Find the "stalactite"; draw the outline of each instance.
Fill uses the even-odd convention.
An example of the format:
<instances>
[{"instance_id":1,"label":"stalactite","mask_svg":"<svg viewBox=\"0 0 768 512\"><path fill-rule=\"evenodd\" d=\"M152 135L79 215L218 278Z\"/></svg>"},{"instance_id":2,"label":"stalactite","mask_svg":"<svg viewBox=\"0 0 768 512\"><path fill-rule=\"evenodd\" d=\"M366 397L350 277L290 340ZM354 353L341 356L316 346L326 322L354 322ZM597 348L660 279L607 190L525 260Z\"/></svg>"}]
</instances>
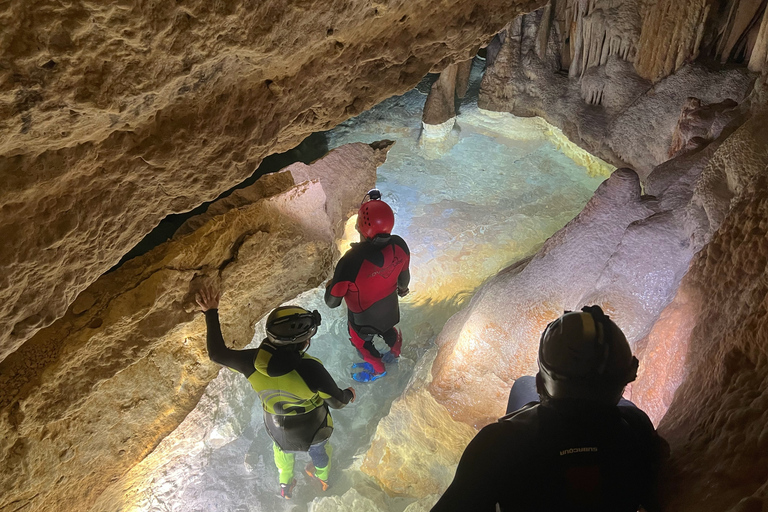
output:
<instances>
[{"instance_id":1,"label":"stalactite","mask_svg":"<svg viewBox=\"0 0 768 512\"><path fill-rule=\"evenodd\" d=\"M570 27L570 38L573 57L570 62L569 75L582 77L587 69L594 66L605 65L609 57L616 56L626 60L633 59L637 51L638 31L640 17L638 9L634 3L621 0L568 0L568 4L565 8L565 25Z\"/></svg>"},{"instance_id":2,"label":"stalactite","mask_svg":"<svg viewBox=\"0 0 768 512\"><path fill-rule=\"evenodd\" d=\"M761 26L752 51L749 62L749 69L756 72L768 70L768 9L766 9L763 15Z\"/></svg>"},{"instance_id":3,"label":"stalactite","mask_svg":"<svg viewBox=\"0 0 768 512\"><path fill-rule=\"evenodd\" d=\"M537 37L536 52L539 59L544 60L549 40L549 35L552 18L552 2L551 2L542 8L541 21L538 28Z\"/></svg>"}]
</instances>

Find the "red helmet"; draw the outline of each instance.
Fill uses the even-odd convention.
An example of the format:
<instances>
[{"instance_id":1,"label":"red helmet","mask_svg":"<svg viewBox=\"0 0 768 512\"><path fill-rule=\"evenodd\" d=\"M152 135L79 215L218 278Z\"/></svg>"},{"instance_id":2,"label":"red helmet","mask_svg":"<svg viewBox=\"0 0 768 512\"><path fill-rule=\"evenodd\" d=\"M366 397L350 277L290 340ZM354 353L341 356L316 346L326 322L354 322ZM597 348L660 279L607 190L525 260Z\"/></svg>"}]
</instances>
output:
<instances>
[{"instance_id":1,"label":"red helmet","mask_svg":"<svg viewBox=\"0 0 768 512\"><path fill-rule=\"evenodd\" d=\"M357 230L366 238L371 239L380 234L390 234L394 224L394 215L392 210L389 205L382 201L377 199L368 201L362 204L358 212Z\"/></svg>"}]
</instances>

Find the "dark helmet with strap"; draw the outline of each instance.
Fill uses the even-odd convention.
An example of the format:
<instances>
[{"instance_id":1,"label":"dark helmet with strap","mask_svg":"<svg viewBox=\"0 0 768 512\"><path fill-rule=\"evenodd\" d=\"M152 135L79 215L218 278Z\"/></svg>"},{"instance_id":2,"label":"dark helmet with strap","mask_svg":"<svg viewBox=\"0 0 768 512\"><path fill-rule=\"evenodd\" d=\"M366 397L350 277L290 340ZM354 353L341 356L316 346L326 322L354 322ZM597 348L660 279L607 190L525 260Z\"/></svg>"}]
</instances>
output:
<instances>
[{"instance_id":1,"label":"dark helmet with strap","mask_svg":"<svg viewBox=\"0 0 768 512\"><path fill-rule=\"evenodd\" d=\"M620 400L625 385L635 380L639 362L632 354L629 345L622 331L597 305L583 307L581 312L568 312L549 324L541 336L538 359L540 379L544 389L539 391L554 399L582 399L615 405Z\"/></svg>"},{"instance_id":2,"label":"dark helmet with strap","mask_svg":"<svg viewBox=\"0 0 768 512\"><path fill-rule=\"evenodd\" d=\"M390 234L394 225L394 215L392 210L389 205L381 200L381 192L376 189L372 189L366 194L358 212L357 229L365 238L372 239L377 235L386 234Z\"/></svg>"},{"instance_id":3,"label":"dark helmet with strap","mask_svg":"<svg viewBox=\"0 0 768 512\"><path fill-rule=\"evenodd\" d=\"M266 331L267 337L275 346L285 346L302 344L316 334L318 326L321 324L321 317L317 309L311 312L301 307L289 305L279 307L273 310L268 317L266 323Z\"/></svg>"}]
</instances>

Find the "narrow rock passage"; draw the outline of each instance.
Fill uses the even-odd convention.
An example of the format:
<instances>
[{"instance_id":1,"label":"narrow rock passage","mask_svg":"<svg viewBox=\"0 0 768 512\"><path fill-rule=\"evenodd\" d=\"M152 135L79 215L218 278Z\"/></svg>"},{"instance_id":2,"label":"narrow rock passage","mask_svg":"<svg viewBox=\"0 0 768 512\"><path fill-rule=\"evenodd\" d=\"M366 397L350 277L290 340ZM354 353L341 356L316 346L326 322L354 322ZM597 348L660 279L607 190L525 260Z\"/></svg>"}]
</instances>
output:
<instances>
[{"instance_id":1,"label":"narrow rock passage","mask_svg":"<svg viewBox=\"0 0 768 512\"><path fill-rule=\"evenodd\" d=\"M373 480L358 469L379 421L388 413L391 402L403 392L419 360L431 346L446 320L459 309L484 280L511 263L532 254L543 241L577 214L604 178L577 164L556 147L560 142L541 121L478 111L475 92L483 61L477 61L472 75L474 85L462 106L452 140L439 154L420 145L421 114L426 95L416 89L402 96L392 98L327 133L329 148L355 141L396 140L385 164L379 169L378 186L396 214L394 233L401 235L411 247L412 293L401 302L403 354L399 363L388 365L388 376L372 384L355 383L350 376L350 365L360 360L347 338L345 308L329 310L322 301L323 288L311 290L290 302L322 312L323 322L308 352L323 361L341 388L352 385L357 391L358 401L332 413L335 425L330 491L321 501L319 488L302 473L309 456L297 455L294 499L287 503L278 496L277 471L272 460L272 443L262 424L260 403L245 378L224 368L210 385L195 412L142 463L106 493L93 510L199 511L214 512L340 510L353 506L348 490L355 487L359 498L354 510L405 510L415 499L388 497ZM263 320L254 338L256 344L264 337ZM355 233L350 222L349 236Z\"/></svg>"}]
</instances>

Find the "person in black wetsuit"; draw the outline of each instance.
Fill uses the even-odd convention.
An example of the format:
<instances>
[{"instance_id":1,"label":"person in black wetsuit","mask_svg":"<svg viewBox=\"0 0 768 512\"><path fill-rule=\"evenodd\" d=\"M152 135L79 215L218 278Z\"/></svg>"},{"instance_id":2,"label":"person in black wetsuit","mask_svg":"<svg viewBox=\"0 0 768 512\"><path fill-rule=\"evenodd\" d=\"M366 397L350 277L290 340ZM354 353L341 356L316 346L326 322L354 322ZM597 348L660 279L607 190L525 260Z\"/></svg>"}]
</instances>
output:
<instances>
[{"instance_id":1,"label":"person in black wetsuit","mask_svg":"<svg viewBox=\"0 0 768 512\"><path fill-rule=\"evenodd\" d=\"M318 481L323 491L327 490L332 448L328 441L333 430L333 423L328 407L338 409L355 400L354 388L340 389L320 361L305 353L322 319L317 311L310 312L298 306L281 306L272 311L266 321L267 338L256 349L234 350L226 347L221 331L218 315L219 295L208 288L203 288L195 297L206 318L208 355L212 361L242 373L262 400L265 428L273 440L274 459L279 471L280 495L289 500L296 482L293 477L294 452L309 452L312 461L305 470L307 475Z\"/></svg>"},{"instance_id":2,"label":"person in black wetsuit","mask_svg":"<svg viewBox=\"0 0 768 512\"><path fill-rule=\"evenodd\" d=\"M338 307L344 298L348 309L348 328L352 345L357 348L365 362L354 365L365 369L351 375L356 381L371 382L386 375L384 362L393 362L401 355L402 333L394 327L400 320L398 296L403 297L409 293L410 274L409 270L410 252L404 239L390 233L394 225L394 215L390 207L380 199L382 195L376 188L368 193L358 212L357 229L361 236L361 241L352 245L337 264L332 280L326 284L325 303L332 308ZM383 357L373 345L374 335L380 335L391 349Z\"/></svg>"},{"instance_id":3,"label":"person in black wetsuit","mask_svg":"<svg viewBox=\"0 0 768 512\"><path fill-rule=\"evenodd\" d=\"M528 376L517 379L510 393L507 414L496 423L484 427L470 443L461 458L453 482L431 511L497 511L497 505L501 511L552 512L636 512L641 505L648 512L660 511L655 490L659 467L668 453L668 445L656 432L647 415L630 402L621 398L624 386L635 379L638 365L622 332L598 306L588 306L577 312L568 312L547 326L542 336L539 349L539 371L535 378Z\"/></svg>"}]
</instances>

